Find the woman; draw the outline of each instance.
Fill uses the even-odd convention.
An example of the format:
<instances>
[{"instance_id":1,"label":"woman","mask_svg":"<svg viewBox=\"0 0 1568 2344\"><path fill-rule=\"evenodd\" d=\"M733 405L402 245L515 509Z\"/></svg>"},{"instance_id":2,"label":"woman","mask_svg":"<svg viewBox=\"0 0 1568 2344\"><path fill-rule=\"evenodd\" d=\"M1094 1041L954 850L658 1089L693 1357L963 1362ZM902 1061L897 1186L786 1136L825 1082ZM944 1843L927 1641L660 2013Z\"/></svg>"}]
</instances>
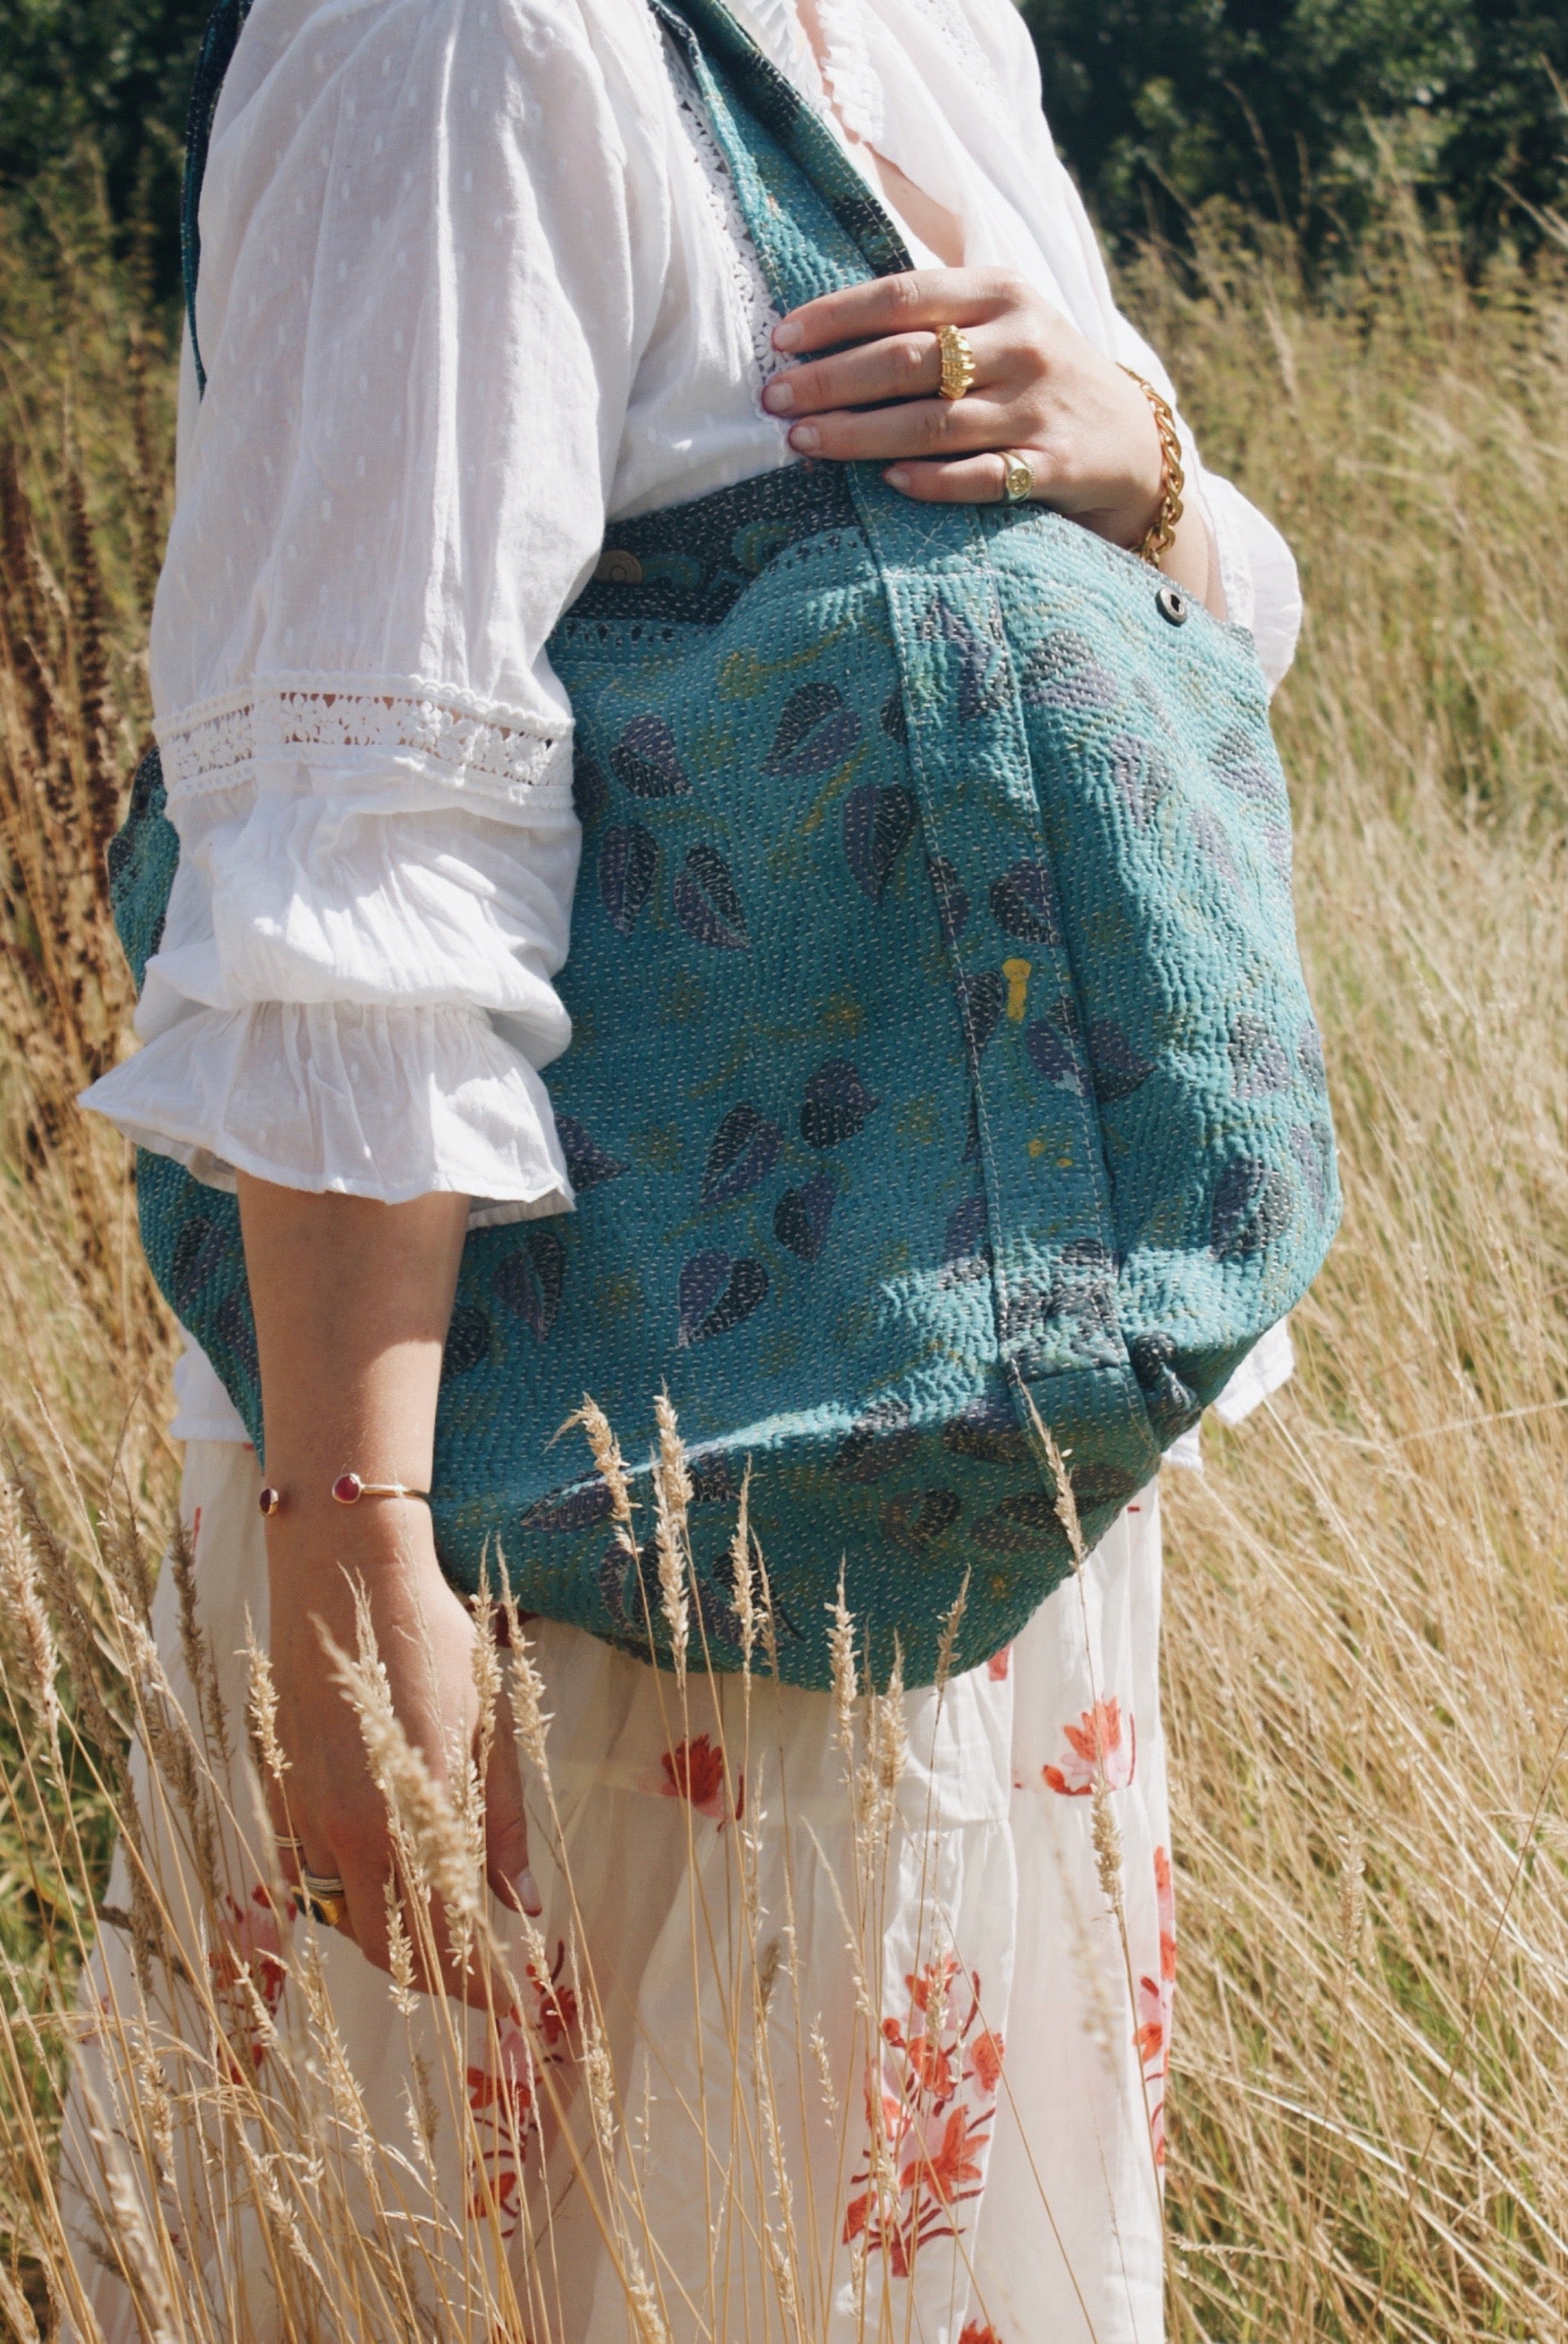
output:
<instances>
[{"instance_id":1,"label":"woman","mask_svg":"<svg viewBox=\"0 0 1568 2344\"><path fill-rule=\"evenodd\" d=\"M230 1710L243 1705L246 1616L268 1641L286 1773L267 1783L286 1872L337 1880L320 1957L374 2130L397 2136L431 2012L395 2016L387 1814L326 1642L351 1650L362 1590L399 1720L437 1775L448 1777L478 1727L472 1615L440 1576L427 1510L437 1380L466 1230L571 1210L571 1183L541 1074L570 1039L552 979L565 964L580 832L571 796L571 714L544 648L619 522L800 461L871 460L908 500L983 504L1030 495L1158 564L1212 612L1251 629L1271 681L1289 664L1299 614L1292 562L1269 524L1161 432L1165 375L1115 309L1087 219L1046 134L1031 45L1007 0L744 0L745 29L828 125L900 229L916 268L778 315L683 52L641 0L256 1L224 85L201 207L200 399L187 347L176 519L155 616L151 674L180 872L137 1021L145 1047L87 1096L131 1137L239 1195L265 1405L266 1480L286 1500L260 1515L261 1470L223 1388L194 1348L177 1374L199 1611ZM1175 1954L1156 1663L1160 1520L1150 1490L1006 1652L909 1702L900 1811L930 1850L927 1869L893 1861L880 1915L883 2100L920 2070L925 2146L879 2191L868 2147L810 2163L805 2115L785 2120L817 2329L1018 2344L1161 2333L1159 2165ZM533 1837L509 1736L490 1755L486 1854L495 1897L565 1945L562 1846L626 2105L663 2098L659 2154L638 2181L672 2334L767 2333L768 2258L754 2238L715 2249L714 2177L735 2155L735 2081L714 2070L718 1951L692 1980L692 1900L714 1913L745 1794L713 1758L739 1721L727 1688L706 1732L671 1739L656 1674L570 1627L538 1624L560 1831ZM761 1907L785 1929L789 2026L824 2043L824 2092L858 2104L864 2064L840 1899L855 1860L829 1694L779 1689L751 1793ZM566 2177L556 2194L548 2332L576 2339L626 2332L626 2274ZM244 2319L258 2336L289 2329L255 2239L207 2216L199 2256L250 2261ZM254 1952L264 1899L236 1772L231 1944ZM493 2152L477 2202L509 2208L521 2267L528 2143ZM475 2192L473 2130L448 2124L431 2149L457 2219ZM1121 1832L1121 1918L1107 1905L1091 1823L1109 1793ZM1253 1356L1231 1414L1289 1370L1283 1336ZM91 2282L106 2334L133 2333L130 2297L106 2270ZM469 2113L514 2087L480 2036ZM329 1494L347 1464L381 1494L344 1511ZM542 2016L572 2050L564 1989L538 1981ZM168 1588L160 1596L170 1675L189 1686ZM962 397L943 378L955 327L973 377ZM112 1945L98 1991L131 1993Z\"/></svg>"}]
</instances>

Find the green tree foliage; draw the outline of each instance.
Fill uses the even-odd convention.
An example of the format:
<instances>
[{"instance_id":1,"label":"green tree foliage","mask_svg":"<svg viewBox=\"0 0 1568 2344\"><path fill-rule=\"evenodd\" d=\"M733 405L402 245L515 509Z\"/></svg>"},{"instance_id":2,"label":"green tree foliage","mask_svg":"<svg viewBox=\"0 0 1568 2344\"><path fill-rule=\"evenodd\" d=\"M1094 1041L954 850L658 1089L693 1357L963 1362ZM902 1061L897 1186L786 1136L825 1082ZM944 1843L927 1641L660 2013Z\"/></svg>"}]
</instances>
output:
<instances>
[{"instance_id":1,"label":"green tree foliage","mask_svg":"<svg viewBox=\"0 0 1568 2344\"><path fill-rule=\"evenodd\" d=\"M167 296L178 282L177 209L186 108L196 50L211 0L0 0L0 185L15 188L102 167L111 215L127 227L145 226L158 290Z\"/></svg>"},{"instance_id":2,"label":"green tree foliage","mask_svg":"<svg viewBox=\"0 0 1568 2344\"><path fill-rule=\"evenodd\" d=\"M1114 234L1177 233L1191 210L1219 196L1261 217L1285 217L1318 247L1359 225L1381 147L1393 146L1402 166L1431 199L1452 206L1473 255L1490 249L1503 228L1528 245L1540 234L1539 212L1560 207L1568 185L1568 8L1562 0L1022 0L1040 59L1048 115L1102 226Z\"/></svg>"},{"instance_id":3,"label":"green tree foliage","mask_svg":"<svg viewBox=\"0 0 1568 2344\"><path fill-rule=\"evenodd\" d=\"M1490 248L1503 227L1530 242L1542 212L1568 199L1568 0L1020 0L1040 55L1048 110L1060 142L1105 228L1123 237L1154 226L1177 236L1189 211L1218 196L1263 217L1285 216L1318 247L1357 225L1381 138L1433 200L1452 203L1474 253ZM101 157L112 214L123 223L146 222L159 289L172 292L176 274L176 201L186 90L207 0L0 0L0 184L24 185L90 152Z\"/></svg>"}]
</instances>

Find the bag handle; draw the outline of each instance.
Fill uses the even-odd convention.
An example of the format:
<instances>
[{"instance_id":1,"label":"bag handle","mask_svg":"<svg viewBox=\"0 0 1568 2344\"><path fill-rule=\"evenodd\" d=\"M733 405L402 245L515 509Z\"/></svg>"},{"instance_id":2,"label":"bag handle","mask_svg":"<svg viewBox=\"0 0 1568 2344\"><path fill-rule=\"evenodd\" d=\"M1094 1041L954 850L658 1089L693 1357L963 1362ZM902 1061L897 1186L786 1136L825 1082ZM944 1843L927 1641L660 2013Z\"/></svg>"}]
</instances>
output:
<instances>
[{"instance_id":1,"label":"bag handle","mask_svg":"<svg viewBox=\"0 0 1568 2344\"><path fill-rule=\"evenodd\" d=\"M188 108L180 217L181 256L186 308L199 395L205 391L206 379L197 341L196 298L200 254L199 206L214 119L223 83L253 0L217 0L205 29L195 70Z\"/></svg>"},{"instance_id":2,"label":"bag handle","mask_svg":"<svg viewBox=\"0 0 1568 2344\"><path fill-rule=\"evenodd\" d=\"M732 172L738 162L729 106L705 54L709 49L729 75L736 96L798 167L870 275L876 278L907 272L914 264L896 223L811 105L721 0L648 0L652 14L686 56ZM773 276L765 222L756 217L757 204L746 202L738 178L737 193L769 277ZM796 306L789 298L780 298L783 308Z\"/></svg>"}]
</instances>

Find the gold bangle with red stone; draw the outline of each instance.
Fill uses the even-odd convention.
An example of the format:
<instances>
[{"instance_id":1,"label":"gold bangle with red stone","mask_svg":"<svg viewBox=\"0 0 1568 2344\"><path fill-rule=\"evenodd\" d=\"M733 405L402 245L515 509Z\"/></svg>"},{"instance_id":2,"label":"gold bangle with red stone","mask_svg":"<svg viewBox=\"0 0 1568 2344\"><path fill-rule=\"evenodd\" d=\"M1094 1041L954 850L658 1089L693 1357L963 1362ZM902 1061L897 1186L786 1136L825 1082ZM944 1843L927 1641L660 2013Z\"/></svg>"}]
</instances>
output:
<instances>
[{"instance_id":1,"label":"gold bangle with red stone","mask_svg":"<svg viewBox=\"0 0 1568 2344\"><path fill-rule=\"evenodd\" d=\"M329 1496L339 1505L353 1506L367 1497L386 1497L430 1502L430 1492L395 1481L380 1482L367 1480L351 1470L341 1474L330 1485ZM285 1502L284 1493L273 1484L265 1484L259 1494L259 1509L264 1516L269 1517L278 1511Z\"/></svg>"}]
</instances>

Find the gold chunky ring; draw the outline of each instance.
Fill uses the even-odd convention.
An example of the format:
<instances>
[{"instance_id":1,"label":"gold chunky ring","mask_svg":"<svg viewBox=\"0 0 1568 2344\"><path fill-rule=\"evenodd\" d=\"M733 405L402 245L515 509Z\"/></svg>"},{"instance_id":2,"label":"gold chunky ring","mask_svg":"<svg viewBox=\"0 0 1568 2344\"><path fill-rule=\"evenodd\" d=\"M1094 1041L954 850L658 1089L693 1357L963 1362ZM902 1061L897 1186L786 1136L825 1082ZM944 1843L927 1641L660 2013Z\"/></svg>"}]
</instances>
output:
<instances>
[{"instance_id":1,"label":"gold chunky ring","mask_svg":"<svg viewBox=\"0 0 1568 2344\"><path fill-rule=\"evenodd\" d=\"M945 401L960 400L972 389L976 376L976 362L971 345L960 328L945 323L939 330L938 337L940 358L940 376L939 394Z\"/></svg>"},{"instance_id":2,"label":"gold chunky ring","mask_svg":"<svg viewBox=\"0 0 1568 2344\"><path fill-rule=\"evenodd\" d=\"M345 1884L339 1875L317 1875L302 1866L299 1885L296 1894L297 1905L312 1920L335 1930L341 1923L347 1912Z\"/></svg>"},{"instance_id":3,"label":"gold chunky ring","mask_svg":"<svg viewBox=\"0 0 1568 2344\"><path fill-rule=\"evenodd\" d=\"M1003 495L1006 501L1015 503L1025 501L1031 496L1035 482L1033 468L1025 457L1016 452L1003 456Z\"/></svg>"}]
</instances>

